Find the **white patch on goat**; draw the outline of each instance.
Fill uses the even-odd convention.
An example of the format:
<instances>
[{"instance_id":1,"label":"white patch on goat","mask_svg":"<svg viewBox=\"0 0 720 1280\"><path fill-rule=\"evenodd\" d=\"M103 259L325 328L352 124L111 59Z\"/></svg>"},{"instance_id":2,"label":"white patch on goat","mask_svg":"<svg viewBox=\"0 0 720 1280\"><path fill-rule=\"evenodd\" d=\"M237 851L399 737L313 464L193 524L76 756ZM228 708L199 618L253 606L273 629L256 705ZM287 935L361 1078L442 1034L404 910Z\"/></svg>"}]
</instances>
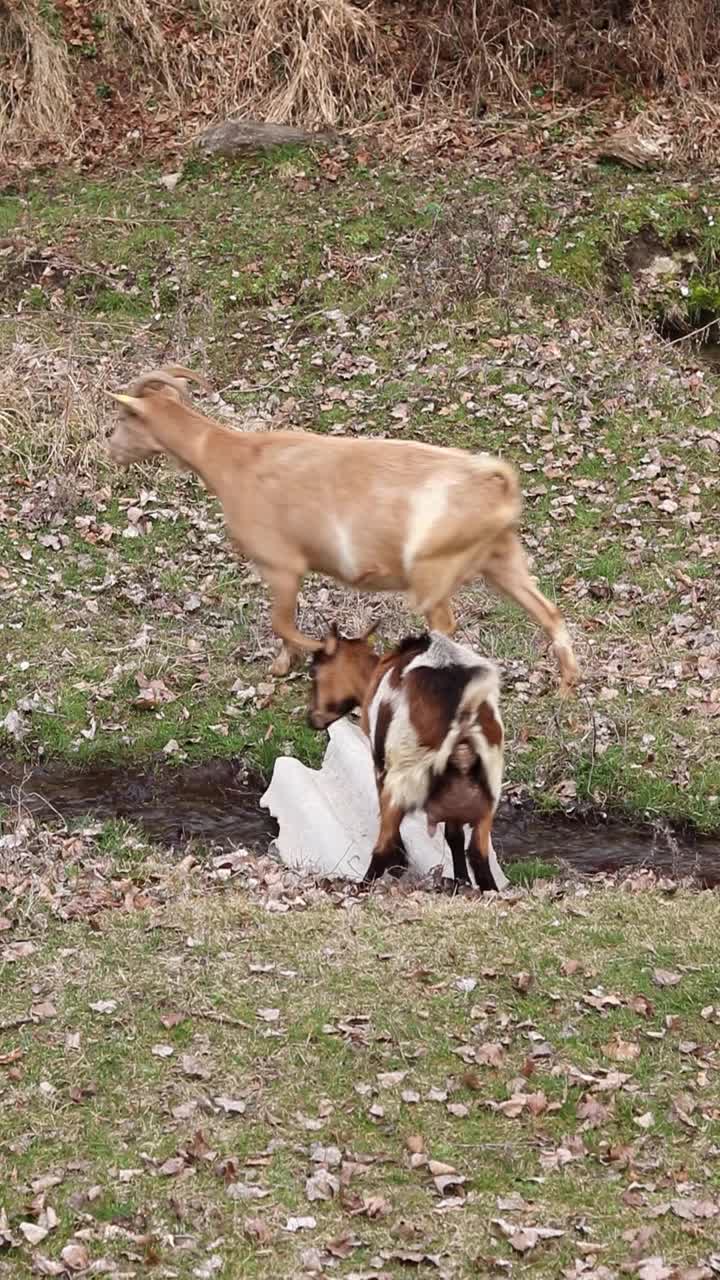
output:
<instances>
[{"instance_id":1,"label":"white patch on goat","mask_svg":"<svg viewBox=\"0 0 720 1280\"><path fill-rule=\"evenodd\" d=\"M351 583L357 579L358 573L358 567L353 540L348 526L336 519L334 529L337 546L337 567L342 577L346 582Z\"/></svg>"},{"instance_id":2,"label":"white patch on goat","mask_svg":"<svg viewBox=\"0 0 720 1280\"><path fill-rule=\"evenodd\" d=\"M431 634L431 644L427 649L416 656L405 668L405 673L420 667L441 668L459 666L477 667L482 666L491 669L491 665L489 661L480 657L470 649L461 645L442 633L433 630Z\"/></svg>"},{"instance_id":3,"label":"white patch on goat","mask_svg":"<svg viewBox=\"0 0 720 1280\"><path fill-rule=\"evenodd\" d=\"M386 766L385 783L393 803L405 811L424 808L429 793L435 751L420 744L414 727L410 719L407 698L403 695L397 701L385 740L385 754Z\"/></svg>"},{"instance_id":4,"label":"white patch on goat","mask_svg":"<svg viewBox=\"0 0 720 1280\"><path fill-rule=\"evenodd\" d=\"M400 690L391 688L390 679L391 672L388 671L379 683L374 694L368 710L368 730L370 743L374 751L376 729L380 705L387 701L394 710L400 695Z\"/></svg>"},{"instance_id":5,"label":"white patch on goat","mask_svg":"<svg viewBox=\"0 0 720 1280\"><path fill-rule=\"evenodd\" d=\"M403 565L405 572L409 573L419 552L431 529L447 513L449 492L455 478L447 475L439 475L431 478L418 490L413 493L409 506L408 522L403 550Z\"/></svg>"},{"instance_id":6,"label":"white patch on goat","mask_svg":"<svg viewBox=\"0 0 720 1280\"><path fill-rule=\"evenodd\" d=\"M388 671L378 685L368 710L368 726L371 745L374 749L376 728L381 705L389 705L392 713L384 744L385 762L385 786L394 804L406 811L423 807L427 798L432 771L432 760L434 753L419 745L414 727L410 721L406 695L401 687L393 687L390 682L392 671Z\"/></svg>"}]
</instances>

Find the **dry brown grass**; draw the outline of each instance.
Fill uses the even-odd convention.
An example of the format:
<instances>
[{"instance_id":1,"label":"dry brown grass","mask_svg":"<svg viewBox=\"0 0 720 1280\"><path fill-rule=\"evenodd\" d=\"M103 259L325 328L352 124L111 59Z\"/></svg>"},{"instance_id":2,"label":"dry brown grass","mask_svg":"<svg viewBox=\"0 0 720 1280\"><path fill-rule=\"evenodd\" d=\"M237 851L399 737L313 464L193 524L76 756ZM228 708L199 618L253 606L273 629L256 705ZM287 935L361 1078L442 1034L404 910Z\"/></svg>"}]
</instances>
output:
<instances>
[{"instance_id":1,"label":"dry brown grass","mask_svg":"<svg viewBox=\"0 0 720 1280\"><path fill-rule=\"evenodd\" d=\"M7 327L8 340L0 372L0 443L6 468L32 481L39 474L90 476L106 468L105 445L109 411L108 388L123 386L127 379L128 358L123 349L109 353L91 326L79 325L61 338L48 338L41 323L27 320L13 340Z\"/></svg>"},{"instance_id":2,"label":"dry brown grass","mask_svg":"<svg viewBox=\"0 0 720 1280\"><path fill-rule=\"evenodd\" d=\"M187 136L209 118L233 113L276 121L347 127L435 105L479 111L487 98L528 105L537 84L548 94L571 92L589 98L624 88L672 99L673 110L682 118L697 99L704 105L699 118L706 119L720 78L720 11L714 0L577 0L538 0L532 7L509 0L412 0L245 0L205 0L188 11L168 0L106 0L99 10L82 0L71 8L54 9L51 0L6 0L7 18L0 22L0 159L36 156L45 149L66 160L84 143L104 151L126 144L128 129L139 125L143 137ZM709 150L714 144L714 129L702 127L690 149Z\"/></svg>"},{"instance_id":3,"label":"dry brown grass","mask_svg":"<svg viewBox=\"0 0 720 1280\"><path fill-rule=\"evenodd\" d=\"M9 4L0 4L0 157L5 150L31 139L35 148L57 137L58 120L62 119L68 147L77 135L78 125L73 99L73 75L67 45L55 38L40 14L38 5L32 0L10 0Z\"/></svg>"}]
</instances>

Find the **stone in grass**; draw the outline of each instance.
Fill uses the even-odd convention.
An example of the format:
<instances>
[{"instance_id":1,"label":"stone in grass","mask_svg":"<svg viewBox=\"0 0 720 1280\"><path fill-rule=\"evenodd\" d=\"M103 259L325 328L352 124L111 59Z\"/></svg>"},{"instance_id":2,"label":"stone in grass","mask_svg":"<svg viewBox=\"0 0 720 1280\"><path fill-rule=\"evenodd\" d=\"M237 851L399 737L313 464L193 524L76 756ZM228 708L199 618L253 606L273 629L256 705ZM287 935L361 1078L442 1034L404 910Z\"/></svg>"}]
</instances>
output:
<instances>
[{"instance_id":1,"label":"stone in grass","mask_svg":"<svg viewBox=\"0 0 720 1280\"><path fill-rule=\"evenodd\" d=\"M277 146L300 145L332 145L341 141L336 134L327 132L313 132L299 127L249 120L229 119L205 130L196 140L197 147L206 154L230 157L260 151L269 150Z\"/></svg>"}]
</instances>

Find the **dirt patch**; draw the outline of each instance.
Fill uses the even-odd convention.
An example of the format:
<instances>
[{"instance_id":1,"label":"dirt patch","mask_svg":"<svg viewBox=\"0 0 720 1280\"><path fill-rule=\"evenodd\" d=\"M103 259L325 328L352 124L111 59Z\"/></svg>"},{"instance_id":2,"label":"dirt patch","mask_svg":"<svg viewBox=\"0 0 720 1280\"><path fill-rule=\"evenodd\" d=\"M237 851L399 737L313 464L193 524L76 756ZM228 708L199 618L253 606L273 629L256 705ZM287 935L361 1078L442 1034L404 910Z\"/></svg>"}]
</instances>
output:
<instances>
[{"instance_id":1,"label":"dirt patch","mask_svg":"<svg viewBox=\"0 0 720 1280\"><path fill-rule=\"evenodd\" d=\"M0 804L21 808L43 822L75 821L87 815L102 819L123 819L139 824L148 836L162 845L177 845L192 840L264 851L277 833L276 822L258 804L266 786L261 776L248 770L239 758L173 768L163 765L138 768L107 766L88 769L57 765L28 769L10 759L0 763ZM500 808L493 838L501 863L531 860L562 861L583 874L610 873L642 866L672 877L693 876L706 888L720 884L720 840L695 838L671 830L629 825L620 821L547 816L505 805Z\"/></svg>"},{"instance_id":2,"label":"dirt patch","mask_svg":"<svg viewBox=\"0 0 720 1280\"><path fill-rule=\"evenodd\" d=\"M654 228L646 226L633 236L626 242L624 254L624 263L628 271L635 277L639 272L647 269L658 256L667 252L669 248L663 242Z\"/></svg>"}]
</instances>

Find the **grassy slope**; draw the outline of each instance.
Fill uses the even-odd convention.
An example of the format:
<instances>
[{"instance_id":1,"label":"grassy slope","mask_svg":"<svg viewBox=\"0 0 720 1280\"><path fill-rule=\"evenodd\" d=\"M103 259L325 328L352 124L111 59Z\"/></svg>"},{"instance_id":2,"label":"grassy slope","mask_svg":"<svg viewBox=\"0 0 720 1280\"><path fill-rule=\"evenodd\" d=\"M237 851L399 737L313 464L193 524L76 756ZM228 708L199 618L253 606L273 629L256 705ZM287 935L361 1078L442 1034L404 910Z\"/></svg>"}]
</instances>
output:
<instances>
[{"instance_id":1,"label":"grassy slope","mask_svg":"<svg viewBox=\"0 0 720 1280\"><path fill-rule=\"evenodd\" d=\"M214 169L190 164L172 194L160 187L157 173L38 187L1 205L2 230L13 242L5 259L3 340L17 339L1 406L7 442L0 531L4 611L0 717L20 703L28 729L22 750L87 757L157 751L173 740L188 757L249 749L266 769L280 750L316 760L322 746L302 725L303 682L262 690L271 642L263 591L231 562L216 509L190 478L148 468L119 476L108 468L97 445L108 416L102 389L163 358L195 361L221 387L241 422L296 423L316 430L373 432L500 450L522 466L527 496L525 538L541 583L570 621L587 678L577 702L561 708L554 697L555 672L534 629L519 612L478 590L465 594L461 617L467 638L494 653L505 667L509 781L530 788L544 805L580 800L717 827L717 550L716 378L684 371L673 351L627 325L633 288L623 265L623 243L644 226L693 236L710 288L719 233L707 213L713 194L662 178L598 171L553 175L521 171L497 181L459 172L432 177L386 166L372 172L289 154L273 162ZM310 628L336 610L352 624L359 603L326 583L308 586L302 616ZM138 672L161 679L174 696L156 712L134 708ZM383 601L390 637L409 625L397 601Z\"/></svg>"},{"instance_id":2,"label":"grassy slope","mask_svg":"<svg viewBox=\"0 0 720 1280\"><path fill-rule=\"evenodd\" d=\"M188 757L249 749L266 768L288 747L315 759L323 744L303 729L304 681L263 689L270 639L263 591L229 559L216 509L190 478L150 468L117 477L99 447L108 416L102 389L163 358L195 360L221 386L241 379L259 391L227 391L241 421L298 422L315 429L376 431L500 448L526 468L526 535L540 578L570 619L589 678L574 706L557 705L554 670L526 619L478 590L463 597L466 634L498 654L505 668L510 777L555 804L576 787L582 797L716 823L713 797L720 789L713 724L716 529L708 519L716 493L716 383L690 375L659 344L640 338L601 297L602 259L621 241L623 220L674 204L713 253L702 202L665 183L597 174L553 182L529 173L496 184L459 174L433 180L401 170L327 176L304 156L273 166L188 173L171 195L149 174L107 183L70 184L1 205L7 359L0 373L0 420L6 451L0 496L0 718L19 705L29 733L17 751L86 758L154 753L173 739ZM710 1280L717 1235L717 895L647 889L642 875L621 889L558 894L555 885L484 904L394 888L361 899L302 884L270 862L182 863L115 824L59 836L21 824L0 847L0 1278L61 1273L60 1257L105 1273L193 1278L471 1276L512 1272L515 1276ZM319 582L306 589L302 620L313 627L336 608L352 624L358 601ZM315 1142L343 1189L330 1200L309 1201L306 1178L324 1164ZM139 671L176 696L153 711L134 707ZM442 1161L466 1181L440 1191L422 1157ZM398 603L386 601L389 635L407 625ZM565 1233L535 1244L535 1226ZM289 1218L316 1220L293 1233ZM218 1097L247 1107L228 1114Z\"/></svg>"},{"instance_id":3,"label":"grassy slope","mask_svg":"<svg viewBox=\"0 0 720 1280\"><path fill-rule=\"evenodd\" d=\"M712 1254L717 1241L717 895L680 892L602 890L559 898L548 892L487 903L396 891L359 900L299 885L273 865L236 860L235 878L218 882L217 872L177 867L118 830L113 836L32 837L7 856L6 868L19 889L0 962L0 1084L4 1185L0 1198L12 1247L0 1255L0 1277L29 1277L38 1254L54 1262L71 1239L125 1275L164 1274L183 1277L405 1276L409 1267L455 1279L493 1273L513 1259L513 1274L543 1277L574 1274L575 1260L596 1258L604 1280L650 1256L664 1256L674 1280L712 1275L683 1270ZM510 1245L493 1218L513 1225L564 1232L525 1251L527 1236ZM446 1188L420 1160L411 1165L410 1149L450 1166L465 1182ZM324 1165L343 1185L330 1184L330 1199L309 1200L305 1180ZM23 1241L21 1224L48 1225L48 1205L58 1222L35 1247ZM293 1234L287 1220L310 1215L314 1221ZM234 1115L219 1098L231 1099L246 1112ZM336 1153L311 1155L315 1143Z\"/></svg>"}]
</instances>

